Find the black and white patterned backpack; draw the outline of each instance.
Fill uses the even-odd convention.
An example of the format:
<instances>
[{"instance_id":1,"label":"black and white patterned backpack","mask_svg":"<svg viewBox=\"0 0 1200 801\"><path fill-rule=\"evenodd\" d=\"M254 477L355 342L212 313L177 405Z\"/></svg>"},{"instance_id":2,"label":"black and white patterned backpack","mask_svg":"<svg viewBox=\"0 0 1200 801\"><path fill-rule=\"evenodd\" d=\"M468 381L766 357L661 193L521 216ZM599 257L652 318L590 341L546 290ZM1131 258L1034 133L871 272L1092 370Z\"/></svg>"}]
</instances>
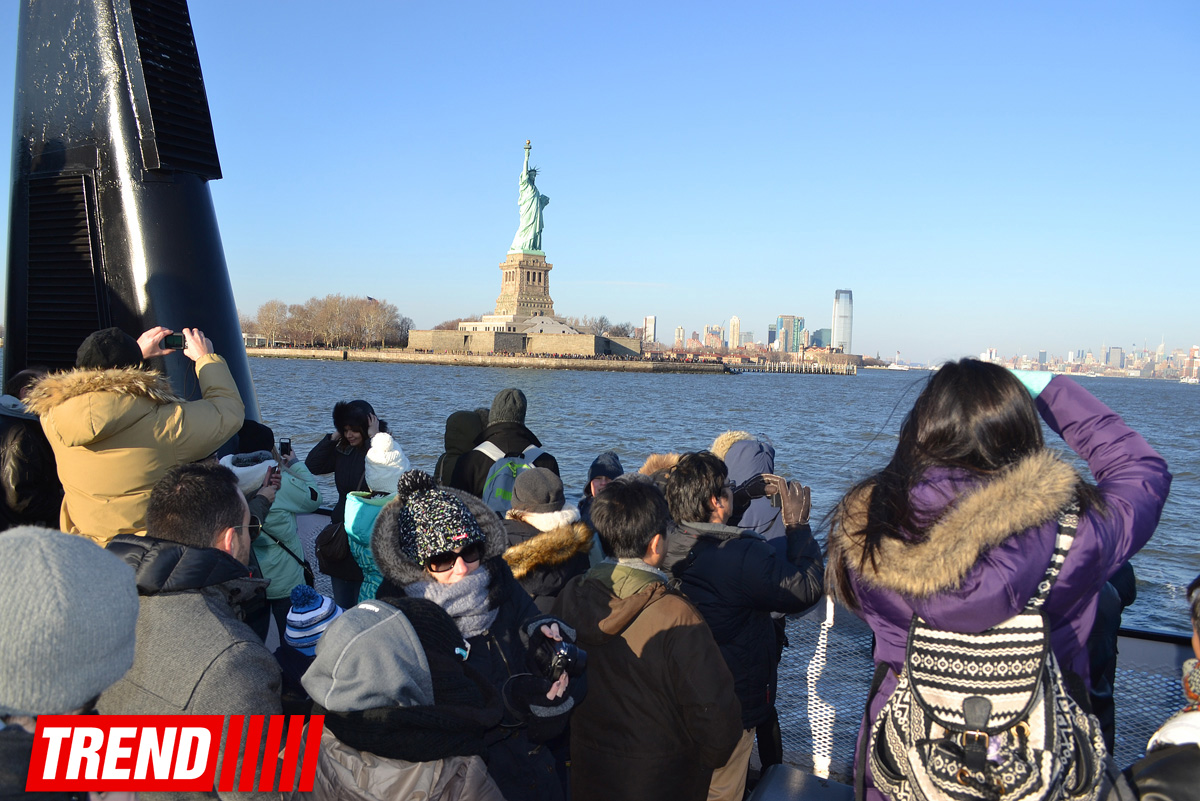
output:
<instances>
[{"instance_id":1,"label":"black and white patterned backpack","mask_svg":"<svg viewBox=\"0 0 1200 801\"><path fill-rule=\"evenodd\" d=\"M896 801L1040 801L1044 799L1094 801L1100 793L1105 769L1106 750L1097 719L1083 711L1068 693L1059 665L1050 649L1050 628L1041 610L1066 558L1078 524L1078 506L1074 503L1060 514L1058 534L1051 562L1035 596L1019 614L979 635L939 631L915 615L909 631L905 665L896 688L871 729L869 760L876 788Z\"/></svg>"}]
</instances>

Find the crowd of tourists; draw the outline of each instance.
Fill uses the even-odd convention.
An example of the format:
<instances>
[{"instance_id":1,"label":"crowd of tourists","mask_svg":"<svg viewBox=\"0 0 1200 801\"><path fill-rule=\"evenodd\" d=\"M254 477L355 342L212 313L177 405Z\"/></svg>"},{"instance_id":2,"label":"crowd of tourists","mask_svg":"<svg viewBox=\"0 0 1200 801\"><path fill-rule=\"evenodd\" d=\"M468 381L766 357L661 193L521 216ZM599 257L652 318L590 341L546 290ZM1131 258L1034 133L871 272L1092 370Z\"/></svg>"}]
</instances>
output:
<instances>
[{"instance_id":1,"label":"crowd of tourists","mask_svg":"<svg viewBox=\"0 0 1200 801\"><path fill-rule=\"evenodd\" d=\"M963 359L934 373L906 417L889 464L852 486L828 515L827 554L812 535L810 488L776 473L773 444L741 430L718 432L708 450L680 453L667 444L628 471L616 449L596 456L586 475L564 477L584 489L580 505L568 505L557 459L569 437L528 428L526 394L505 388L486 407L451 411L445 423L445 450L431 474L414 468L370 402L348 399L332 409L332 430L303 458L246 412L229 370L201 330L184 329L182 354L193 362L201 399L185 402L146 361L167 354L162 327L135 339L115 328L94 333L80 346L76 369L53 374L32 370L11 377L0 405L3 512L0 558L11 570L0 591L0 796L22 792L39 714L323 715L314 794L321 799L743 799L754 745L763 768L784 762L776 693L788 616L807 611L829 593L872 626L876 672L859 736L855 789L865 798L933 799L1194 797L1200 784L1200 668L1190 659L1182 677L1188 705L1162 727L1134 766L1112 761L1111 700L1116 630L1131 558L1153 535L1172 480L1164 460L1117 415L1071 379ZM316 539L317 569L331 579L332 597L321 595L298 533L297 516L332 506L329 524ZM258 743L219 764L263 766L263 740L228 733L222 743ZM1042 420L1088 465L1090 480L1045 445ZM1200 579L1189 588L1193 632L1200 632ZM337 498L323 498L313 476L333 474Z\"/></svg>"}]
</instances>

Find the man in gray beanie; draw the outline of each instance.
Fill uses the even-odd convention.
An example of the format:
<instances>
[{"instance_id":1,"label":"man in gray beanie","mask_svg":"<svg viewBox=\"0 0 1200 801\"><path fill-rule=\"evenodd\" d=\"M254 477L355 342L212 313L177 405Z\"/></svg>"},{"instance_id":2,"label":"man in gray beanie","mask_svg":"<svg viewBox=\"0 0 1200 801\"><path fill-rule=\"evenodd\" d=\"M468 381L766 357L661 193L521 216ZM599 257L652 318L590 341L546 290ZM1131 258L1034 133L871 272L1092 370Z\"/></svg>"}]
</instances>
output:
<instances>
[{"instance_id":1,"label":"man in gray beanie","mask_svg":"<svg viewBox=\"0 0 1200 801\"><path fill-rule=\"evenodd\" d=\"M0 643L0 797L14 797L23 794L38 714L80 714L91 710L98 695L128 672L134 660L135 630L139 608L133 570L114 555L108 553L86 539L43 528L27 526L10 529L0 536L0 560L8 572L0 587Z\"/></svg>"},{"instance_id":2,"label":"man in gray beanie","mask_svg":"<svg viewBox=\"0 0 1200 801\"><path fill-rule=\"evenodd\" d=\"M501 460L516 464L517 470L524 464L548 469L558 476L559 470L556 458L543 450L541 442L525 424L527 407L526 395L519 389L507 388L497 393L491 408L488 425L479 436L475 449L458 458L450 483L451 487L482 497L493 467ZM511 502L501 509L484 497L492 508L502 513L511 506Z\"/></svg>"},{"instance_id":3,"label":"man in gray beanie","mask_svg":"<svg viewBox=\"0 0 1200 801\"><path fill-rule=\"evenodd\" d=\"M543 468L531 468L520 473L514 483L512 508L507 512L504 524L509 547L503 554L515 577L542 612L548 613L557 595L570 579L587 571L590 566L588 555L593 539L592 529L581 521L579 509L565 504L563 483L557 475Z\"/></svg>"}]
</instances>

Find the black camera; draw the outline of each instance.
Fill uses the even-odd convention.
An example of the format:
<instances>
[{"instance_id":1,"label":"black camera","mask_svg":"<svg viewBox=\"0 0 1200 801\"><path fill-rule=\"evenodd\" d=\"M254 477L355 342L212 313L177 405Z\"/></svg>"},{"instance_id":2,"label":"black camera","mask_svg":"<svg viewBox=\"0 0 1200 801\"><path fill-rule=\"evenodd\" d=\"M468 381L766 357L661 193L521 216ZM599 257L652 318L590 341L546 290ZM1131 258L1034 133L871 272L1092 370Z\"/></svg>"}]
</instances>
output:
<instances>
[{"instance_id":1,"label":"black camera","mask_svg":"<svg viewBox=\"0 0 1200 801\"><path fill-rule=\"evenodd\" d=\"M549 668L550 677L556 681L564 672L572 677L578 677L586 670L587 652L570 643L559 641L554 643Z\"/></svg>"},{"instance_id":2,"label":"black camera","mask_svg":"<svg viewBox=\"0 0 1200 801\"><path fill-rule=\"evenodd\" d=\"M548 639L545 642L530 651L531 668L537 673L552 680L557 680L565 673L573 678L583 674L586 668L587 652L568 642Z\"/></svg>"}]
</instances>

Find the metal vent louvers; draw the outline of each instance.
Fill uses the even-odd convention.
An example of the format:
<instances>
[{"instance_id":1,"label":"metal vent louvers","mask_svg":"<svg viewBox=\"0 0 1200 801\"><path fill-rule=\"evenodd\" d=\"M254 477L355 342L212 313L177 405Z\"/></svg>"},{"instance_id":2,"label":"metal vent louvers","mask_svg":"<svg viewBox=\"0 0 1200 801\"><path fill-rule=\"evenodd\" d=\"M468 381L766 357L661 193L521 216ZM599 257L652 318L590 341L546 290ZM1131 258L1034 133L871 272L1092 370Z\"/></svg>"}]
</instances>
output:
<instances>
[{"instance_id":1,"label":"metal vent louvers","mask_svg":"<svg viewBox=\"0 0 1200 801\"><path fill-rule=\"evenodd\" d=\"M98 255L94 221L95 196L90 176L76 175L34 176L29 179L29 217L26 364L58 369L74 366L78 345L91 333L101 327L98 300Z\"/></svg>"},{"instance_id":2,"label":"metal vent louvers","mask_svg":"<svg viewBox=\"0 0 1200 801\"><path fill-rule=\"evenodd\" d=\"M131 0L130 5L152 121L154 143L159 163L147 167L195 173L209 179L220 179L221 172L207 99L186 0Z\"/></svg>"}]
</instances>

